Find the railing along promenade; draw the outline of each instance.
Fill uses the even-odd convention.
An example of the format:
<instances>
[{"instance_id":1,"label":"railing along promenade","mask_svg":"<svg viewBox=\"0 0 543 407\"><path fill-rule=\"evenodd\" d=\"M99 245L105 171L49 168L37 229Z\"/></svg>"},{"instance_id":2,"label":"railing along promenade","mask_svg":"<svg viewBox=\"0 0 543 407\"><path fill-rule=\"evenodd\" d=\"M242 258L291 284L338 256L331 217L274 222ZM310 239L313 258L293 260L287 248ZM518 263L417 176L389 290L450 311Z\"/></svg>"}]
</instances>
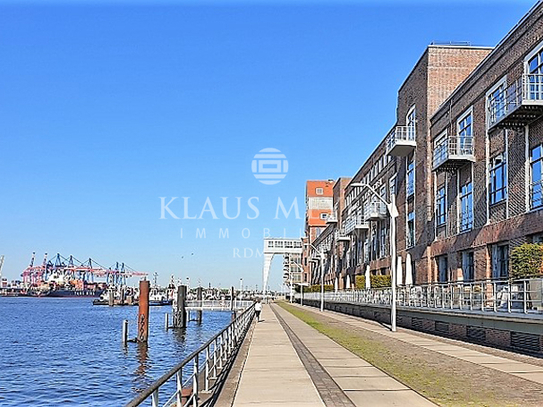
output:
<instances>
[{"instance_id":1,"label":"railing along promenade","mask_svg":"<svg viewBox=\"0 0 543 407\"><path fill-rule=\"evenodd\" d=\"M126 407L134 407L142 405L149 405L149 400L152 407L169 407L200 406L202 395L208 399L218 392L241 345L255 315L254 303L225 328L198 349L192 353L180 363L171 369L126 405ZM164 393L174 389L173 394L167 395L166 401L162 402Z\"/></svg>"},{"instance_id":2,"label":"railing along promenade","mask_svg":"<svg viewBox=\"0 0 543 407\"><path fill-rule=\"evenodd\" d=\"M404 307L449 310L460 310L471 311L534 314L543 315L543 278L531 278L518 280L487 280L468 282L435 283L419 285L397 287L397 305ZM379 288L377 289L349 290L324 293L324 301L373 305L390 306L392 294L390 288ZM322 293L304 293L303 299L320 301ZM296 296L300 299L300 293Z\"/></svg>"},{"instance_id":3,"label":"railing along promenade","mask_svg":"<svg viewBox=\"0 0 543 407\"><path fill-rule=\"evenodd\" d=\"M235 310L245 309L251 306L254 301L250 300L238 300L234 299L234 301L230 300L191 300L186 302L186 310Z\"/></svg>"}]
</instances>

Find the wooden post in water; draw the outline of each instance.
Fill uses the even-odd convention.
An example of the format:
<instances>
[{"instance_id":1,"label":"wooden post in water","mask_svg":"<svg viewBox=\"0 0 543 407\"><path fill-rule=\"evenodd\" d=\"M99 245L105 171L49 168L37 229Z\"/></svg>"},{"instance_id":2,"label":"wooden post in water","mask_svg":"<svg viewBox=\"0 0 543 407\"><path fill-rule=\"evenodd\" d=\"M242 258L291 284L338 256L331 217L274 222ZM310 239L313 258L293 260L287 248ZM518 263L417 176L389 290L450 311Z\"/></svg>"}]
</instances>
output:
<instances>
[{"instance_id":1,"label":"wooden post in water","mask_svg":"<svg viewBox=\"0 0 543 407\"><path fill-rule=\"evenodd\" d=\"M124 346L126 346L128 341L128 334L129 336L128 329L128 320L123 320L122 329L122 342Z\"/></svg>"},{"instance_id":2,"label":"wooden post in water","mask_svg":"<svg viewBox=\"0 0 543 407\"><path fill-rule=\"evenodd\" d=\"M186 304L187 286L183 285L177 287L177 292L176 301L174 302L173 317L173 328L186 328L187 322Z\"/></svg>"},{"instance_id":3,"label":"wooden post in water","mask_svg":"<svg viewBox=\"0 0 543 407\"><path fill-rule=\"evenodd\" d=\"M114 306L114 290L110 288L108 292L108 305L110 306Z\"/></svg>"},{"instance_id":4,"label":"wooden post in water","mask_svg":"<svg viewBox=\"0 0 543 407\"><path fill-rule=\"evenodd\" d=\"M142 280L139 284L139 300L138 323L138 333L137 337L139 342L148 342L149 318L149 302L150 282L147 280Z\"/></svg>"},{"instance_id":5,"label":"wooden post in water","mask_svg":"<svg viewBox=\"0 0 543 407\"><path fill-rule=\"evenodd\" d=\"M197 311L197 323L200 324L202 323L202 319L203 295L203 291L202 287L198 287L197 290L197 300L199 309Z\"/></svg>"},{"instance_id":6,"label":"wooden post in water","mask_svg":"<svg viewBox=\"0 0 543 407\"><path fill-rule=\"evenodd\" d=\"M169 328L169 314L167 313L165 313L165 329L168 330Z\"/></svg>"}]
</instances>

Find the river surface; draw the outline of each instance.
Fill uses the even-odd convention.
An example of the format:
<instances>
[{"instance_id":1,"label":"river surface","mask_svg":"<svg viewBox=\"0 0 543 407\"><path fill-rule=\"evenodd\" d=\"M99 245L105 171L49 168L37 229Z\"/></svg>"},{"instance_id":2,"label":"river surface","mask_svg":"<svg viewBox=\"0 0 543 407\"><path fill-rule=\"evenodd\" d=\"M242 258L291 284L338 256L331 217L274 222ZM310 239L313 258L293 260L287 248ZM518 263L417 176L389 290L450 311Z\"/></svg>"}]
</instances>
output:
<instances>
[{"instance_id":1,"label":"river surface","mask_svg":"<svg viewBox=\"0 0 543 407\"><path fill-rule=\"evenodd\" d=\"M122 406L137 394L138 390L146 387L227 325L231 318L230 313L217 311L204 312L202 326L190 321L186 330L164 330L164 314L171 311L171 307L150 307L150 334L148 348L131 342L125 349L121 342L122 319L130 320L130 339L136 336L137 307L119 307L93 306L90 298L19 298L0 297L0 406Z\"/></svg>"}]
</instances>

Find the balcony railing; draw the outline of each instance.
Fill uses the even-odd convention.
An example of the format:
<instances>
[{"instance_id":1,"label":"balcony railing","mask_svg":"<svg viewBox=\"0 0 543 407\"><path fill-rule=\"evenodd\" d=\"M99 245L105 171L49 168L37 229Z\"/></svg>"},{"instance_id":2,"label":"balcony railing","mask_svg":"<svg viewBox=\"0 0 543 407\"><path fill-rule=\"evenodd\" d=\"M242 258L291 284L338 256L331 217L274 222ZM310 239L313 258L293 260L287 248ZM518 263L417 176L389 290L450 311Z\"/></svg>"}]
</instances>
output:
<instances>
[{"instance_id":1,"label":"balcony railing","mask_svg":"<svg viewBox=\"0 0 543 407\"><path fill-rule=\"evenodd\" d=\"M414 127L408 126L396 126L389 134L386 139L386 154L394 156L406 156L410 154L416 147L416 132Z\"/></svg>"},{"instance_id":2,"label":"balcony railing","mask_svg":"<svg viewBox=\"0 0 543 407\"><path fill-rule=\"evenodd\" d=\"M451 137L447 136L434 148L433 163L433 170L439 170L456 169L466 164L466 163L475 161L473 143L473 136L460 136L456 135Z\"/></svg>"},{"instance_id":3,"label":"balcony railing","mask_svg":"<svg viewBox=\"0 0 543 407\"><path fill-rule=\"evenodd\" d=\"M543 314L543 278L532 278L513 281L509 280L487 280L471 282L463 282L435 283L411 286L402 286L397 288L397 305L406 308L419 308L447 310L455 310L502 313ZM382 289L354 290L325 293L325 301L390 306L392 295L390 287ZM320 300L320 293L304 293L304 300Z\"/></svg>"},{"instance_id":4,"label":"balcony railing","mask_svg":"<svg viewBox=\"0 0 543 407\"><path fill-rule=\"evenodd\" d=\"M377 220L381 219L386 218L387 214L387 210L386 206L383 202L379 201L375 201L367 204L364 209L364 218L367 220Z\"/></svg>"},{"instance_id":5,"label":"balcony railing","mask_svg":"<svg viewBox=\"0 0 543 407\"><path fill-rule=\"evenodd\" d=\"M344 226L344 230L346 234L349 234L357 230L362 230L369 229L369 225L362 215L353 215L348 217L345 221Z\"/></svg>"},{"instance_id":6,"label":"balcony railing","mask_svg":"<svg viewBox=\"0 0 543 407\"><path fill-rule=\"evenodd\" d=\"M338 221L338 219L335 213L331 213L328 217L327 216L326 223L331 224L337 223Z\"/></svg>"},{"instance_id":7,"label":"balcony railing","mask_svg":"<svg viewBox=\"0 0 543 407\"><path fill-rule=\"evenodd\" d=\"M350 238L344 226L336 231L336 241L350 241Z\"/></svg>"},{"instance_id":8,"label":"balcony railing","mask_svg":"<svg viewBox=\"0 0 543 407\"><path fill-rule=\"evenodd\" d=\"M521 127L533 121L543 114L543 74L523 74L520 78L490 101L488 115L488 122L489 128L497 127L506 128L512 128Z\"/></svg>"}]
</instances>

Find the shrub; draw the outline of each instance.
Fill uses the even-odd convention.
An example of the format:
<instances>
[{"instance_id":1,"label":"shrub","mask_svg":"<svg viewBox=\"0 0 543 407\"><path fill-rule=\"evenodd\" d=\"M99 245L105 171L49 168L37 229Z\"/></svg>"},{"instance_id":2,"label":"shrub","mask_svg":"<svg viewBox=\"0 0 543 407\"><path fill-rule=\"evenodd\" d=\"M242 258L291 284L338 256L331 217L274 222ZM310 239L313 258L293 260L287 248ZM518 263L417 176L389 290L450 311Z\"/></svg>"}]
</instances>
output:
<instances>
[{"instance_id":1,"label":"shrub","mask_svg":"<svg viewBox=\"0 0 543 407\"><path fill-rule=\"evenodd\" d=\"M534 276L539 276L543 274L543 245L537 244L530 244L526 243L514 248L511 253L511 279L517 279Z\"/></svg>"},{"instance_id":2,"label":"shrub","mask_svg":"<svg viewBox=\"0 0 543 407\"><path fill-rule=\"evenodd\" d=\"M378 288L391 287L391 275L370 275L370 280L371 288ZM356 289L365 289L365 275L357 275L355 278L355 283Z\"/></svg>"},{"instance_id":3,"label":"shrub","mask_svg":"<svg viewBox=\"0 0 543 407\"><path fill-rule=\"evenodd\" d=\"M317 285L312 285L307 289L303 291L305 292L321 292L321 285L319 284L315 284ZM332 285L326 285L325 283L324 287L324 291L332 291L334 290L334 286Z\"/></svg>"},{"instance_id":4,"label":"shrub","mask_svg":"<svg viewBox=\"0 0 543 407\"><path fill-rule=\"evenodd\" d=\"M364 289L365 287L365 276L363 275L356 275L355 278L355 288L358 289Z\"/></svg>"}]
</instances>

